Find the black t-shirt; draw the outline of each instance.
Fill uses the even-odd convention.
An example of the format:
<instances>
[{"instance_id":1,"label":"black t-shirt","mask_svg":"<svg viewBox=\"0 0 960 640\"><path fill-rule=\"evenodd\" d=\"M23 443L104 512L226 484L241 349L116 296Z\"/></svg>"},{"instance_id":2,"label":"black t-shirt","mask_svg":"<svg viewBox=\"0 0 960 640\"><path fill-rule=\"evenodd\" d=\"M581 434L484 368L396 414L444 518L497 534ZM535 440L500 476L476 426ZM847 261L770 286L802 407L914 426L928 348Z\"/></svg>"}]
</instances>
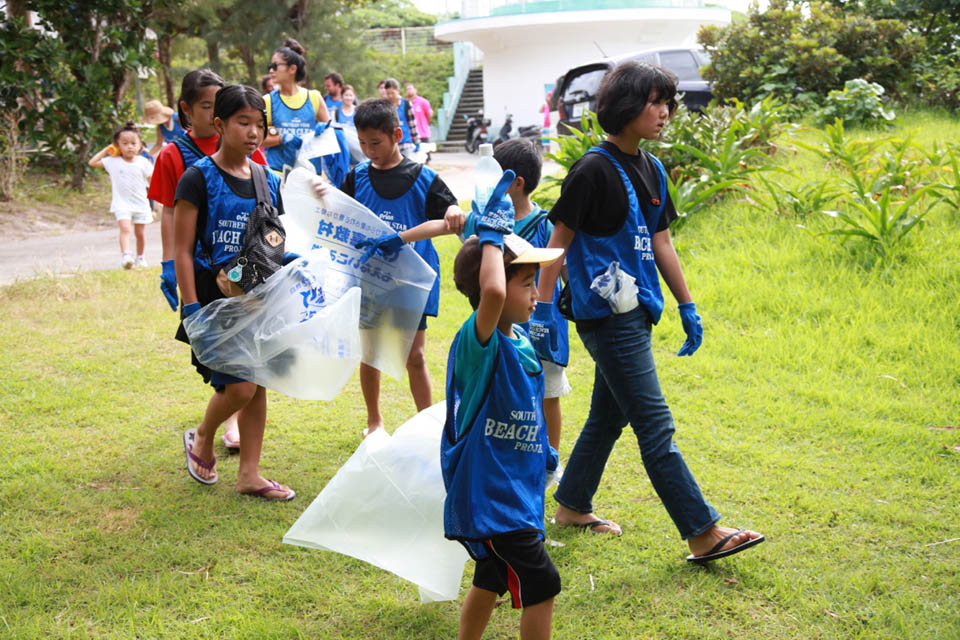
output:
<instances>
[{"instance_id":1,"label":"black t-shirt","mask_svg":"<svg viewBox=\"0 0 960 640\"><path fill-rule=\"evenodd\" d=\"M380 197L393 200L400 197L409 191L419 176L422 165L404 157L400 164L388 170L375 169L372 164L368 166L368 173L372 188ZM429 220L442 219L449 206L458 204L458 201L441 178L436 176L430 186L427 192L425 217ZM355 169L352 169L347 175L340 187L341 191L354 198L355 193Z\"/></svg>"},{"instance_id":2,"label":"black t-shirt","mask_svg":"<svg viewBox=\"0 0 960 640\"><path fill-rule=\"evenodd\" d=\"M625 222L628 209L627 193L619 173L609 159L598 153L587 153L575 163L562 183L561 195L549 214L551 222L561 222L572 230L581 231L597 236L609 236L620 230ZM637 155L624 154L614 144L604 141L600 145L612 154L624 169L634 188L641 206L656 206L652 201L663 198L665 202L656 231L663 231L678 216L668 193L659 194L659 175L651 155L641 150Z\"/></svg>"},{"instance_id":3,"label":"black t-shirt","mask_svg":"<svg viewBox=\"0 0 960 640\"><path fill-rule=\"evenodd\" d=\"M175 195L175 200L185 200L198 208L198 220L204 220L208 213L206 184L203 174L199 168L192 166L185 171L178 182ZM244 198L255 198L255 189L253 179L244 179L238 178L224 171L217 165L218 171L230 189L237 195ZM284 211L281 197L278 190L276 207L281 216Z\"/></svg>"}]
</instances>

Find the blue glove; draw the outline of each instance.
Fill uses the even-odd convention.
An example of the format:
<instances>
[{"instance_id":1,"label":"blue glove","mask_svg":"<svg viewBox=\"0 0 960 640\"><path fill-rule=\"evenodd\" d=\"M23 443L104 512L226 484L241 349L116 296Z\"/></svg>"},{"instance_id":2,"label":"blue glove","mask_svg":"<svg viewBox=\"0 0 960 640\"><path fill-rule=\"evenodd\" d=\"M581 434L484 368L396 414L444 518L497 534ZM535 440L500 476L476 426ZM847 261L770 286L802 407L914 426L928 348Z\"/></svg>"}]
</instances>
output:
<instances>
[{"instance_id":1,"label":"blue glove","mask_svg":"<svg viewBox=\"0 0 960 640\"><path fill-rule=\"evenodd\" d=\"M503 248L503 236L512 233L515 221L515 214L512 202L508 197L504 197L506 191L515 179L516 175L514 171L507 169L499 181L485 206L483 211L479 212L475 200L472 204L472 211L476 218L477 236L481 245L488 243Z\"/></svg>"},{"instance_id":2,"label":"blue glove","mask_svg":"<svg viewBox=\"0 0 960 640\"><path fill-rule=\"evenodd\" d=\"M695 302L679 304L678 308L681 318L683 328L687 336L686 340L677 354L679 356L691 355L701 346L703 335L703 330L701 318L697 313Z\"/></svg>"},{"instance_id":3,"label":"blue glove","mask_svg":"<svg viewBox=\"0 0 960 640\"><path fill-rule=\"evenodd\" d=\"M405 243L396 232L390 232L378 238L364 238L354 245L357 249L367 248L360 259L361 264L366 262L375 254L387 257L397 253Z\"/></svg>"},{"instance_id":4,"label":"blue glove","mask_svg":"<svg viewBox=\"0 0 960 640\"><path fill-rule=\"evenodd\" d=\"M282 265L285 266L292 262L301 258L301 255L293 252L284 252L282 260Z\"/></svg>"},{"instance_id":5,"label":"blue glove","mask_svg":"<svg viewBox=\"0 0 960 640\"><path fill-rule=\"evenodd\" d=\"M201 309L202 305L198 302L195 302L184 305L183 310L183 317L185 318L189 317Z\"/></svg>"},{"instance_id":6,"label":"blue glove","mask_svg":"<svg viewBox=\"0 0 960 640\"><path fill-rule=\"evenodd\" d=\"M554 354L558 349L557 330L557 324L554 303L539 301L529 321L529 336L538 357L542 360L554 361Z\"/></svg>"},{"instance_id":7,"label":"blue glove","mask_svg":"<svg viewBox=\"0 0 960 640\"><path fill-rule=\"evenodd\" d=\"M178 307L178 301L177 282L174 264L174 260L161 261L162 274L161 272L161 289L172 310L176 311Z\"/></svg>"}]
</instances>

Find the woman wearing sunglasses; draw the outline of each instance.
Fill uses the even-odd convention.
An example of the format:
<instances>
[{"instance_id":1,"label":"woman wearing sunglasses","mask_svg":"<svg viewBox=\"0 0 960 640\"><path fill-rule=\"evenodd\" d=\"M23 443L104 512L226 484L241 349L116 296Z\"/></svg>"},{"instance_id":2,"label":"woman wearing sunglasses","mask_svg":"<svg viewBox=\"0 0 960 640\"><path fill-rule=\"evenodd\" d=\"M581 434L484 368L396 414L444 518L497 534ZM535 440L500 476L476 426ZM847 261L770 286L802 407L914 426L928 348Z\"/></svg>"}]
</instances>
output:
<instances>
[{"instance_id":1,"label":"woman wearing sunglasses","mask_svg":"<svg viewBox=\"0 0 960 640\"><path fill-rule=\"evenodd\" d=\"M316 122L327 122L329 118L328 111L319 91L306 89L297 84L305 78L306 72L305 50L296 40L288 38L282 47L275 50L268 67L269 75L276 88L263 96L266 105L267 121L267 135L263 142L269 167L282 172L284 165L294 166L302 136L313 131Z\"/></svg>"}]
</instances>

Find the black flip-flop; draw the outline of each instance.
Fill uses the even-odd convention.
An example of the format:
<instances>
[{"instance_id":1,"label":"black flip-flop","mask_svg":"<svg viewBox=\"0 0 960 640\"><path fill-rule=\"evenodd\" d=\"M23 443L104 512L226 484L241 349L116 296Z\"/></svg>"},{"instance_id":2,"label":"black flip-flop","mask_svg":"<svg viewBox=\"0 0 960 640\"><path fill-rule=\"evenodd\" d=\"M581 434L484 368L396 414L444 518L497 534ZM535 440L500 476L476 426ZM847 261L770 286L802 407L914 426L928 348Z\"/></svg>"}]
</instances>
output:
<instances>
[{"instance_id":1,"label":"black flip-flop","mask_svg":"<svg viewBox=\"0 0 960 640\"><path fill-rule=\"evenodd\" d=\"M728 541L737 535L747 530L740 529L723 538L706 554L698 556L690 555L685 559L689 562L700 565L741 552L764 541L765 537L761 535L757 538L749 540L734 547L721 551L720 550Z\"/></svg>"},{"instance_id":2,"label":"black flip-flop","mask_svg":"<svg viewBox=\"0 0 960 640\"><path fill-rule=\"evenodd\" d=\"M594 531L596 527L605 525L610 527L611 522L607 520L599 519L590 522L566 524L561 526L578 528L579 529L589 529L600 535L613 535L616 537L622 536L622 530L618 535L611 532L598 532Z\"/></svg>"}]
</instances>

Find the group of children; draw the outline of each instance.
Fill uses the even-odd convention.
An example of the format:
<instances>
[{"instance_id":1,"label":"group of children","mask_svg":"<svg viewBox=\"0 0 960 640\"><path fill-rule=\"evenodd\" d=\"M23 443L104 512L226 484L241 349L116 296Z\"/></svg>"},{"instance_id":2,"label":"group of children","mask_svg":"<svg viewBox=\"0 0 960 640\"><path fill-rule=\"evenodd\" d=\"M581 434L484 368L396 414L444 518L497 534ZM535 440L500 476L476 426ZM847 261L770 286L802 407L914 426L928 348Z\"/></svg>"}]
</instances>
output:
<instances>
[{"instance_id":1,"label":"group of children","mask_svg":"<svg viewBox=\"0 0 960 640\"><path fill-rule=\"evenodd\" d=\"M439 258L430 238L457 233L465 240L454 261L454 283L474 307L450 346L446 377L447 419L441 440L441 466L447 493L444 511L445 536L462 542L476 562L473 585L463 605L459 638L480 638L498 597L509 590L514 608L523 608L521 638L549 638L554 599L561 589L560 577L544 548L544 493L557 471L561 422L558 398L571 390L563 369L567 362L567 323L556 310L565 255L570 265L571 308L579 333L597 365L591 412L557 492L557 523L620 536L619 525L594 516L591 502L613 444L628 421L633 425L653 484L691 549L691 561L701 563L738 552L764 540L757 532L718 528L719 516L703 499L672 440L673 421L658 389L648 334L664 307L656 272L658 268L678 301L687 341L680 353L689 356L700 344L702 329L666 230L674 212L658 161L637 148L640 139L656 137L672 111L676 82L656 68L628 63L604 80L598 111L611 136L575 167L563 184L560 203L548 214L529 199L540 179L541 159L536 144L521 138L502 144L495 153L505 175L485 206L466 215L436 172L405 157L401 149L408 134L390 97L363 101L352 114L360 146L368 159L348 172L339 187L387 221L394 230L368 243L369 252L389 256L408 242L438 274L407 361L411 392L418 411L432 405L432 388L424 356L427 318L439 314ZM163 255L161 288L171 307L187 317L221 296L213 275L241 249L246 219L256 204L254 175L272 156L286 158L284 135L271 130L271 105L253 88L226 84L208 69L185 76L177 111L186 132L160 151L148 195L162 204ZM266 391L257 384L207 369L193 357L194 367L215 390L200 425L183 433L187 472L203 485L218 482L213 440L220 423L225 424L224 445L241 450L236 491L276 502L294 498L293 489L260 475L259 464L266 417ZM614 258L637 277L639 307L627 313L613 314L605 301L590 291L590 280ZM295 112L283 88L295 87L301 67L295 50L280 48L270 62L279 86L269 97ZM366 433L384 427L379 403L380 371L361 365L361 388L367 410ZM135 163L134 136L121 132L115 139L121 158L95 157L104 166ZM266 170L272 203L282 212L278 175ZM646 442L647 420L656 413L656 442ZM331 187L317 179L315 191L321 198ZM305 105L313 102L309 92L293 89ZM318 119L327 106L317 101L312 117ZM181 323L177 337L187 342Z\"/></svg>"}]
</instances>

